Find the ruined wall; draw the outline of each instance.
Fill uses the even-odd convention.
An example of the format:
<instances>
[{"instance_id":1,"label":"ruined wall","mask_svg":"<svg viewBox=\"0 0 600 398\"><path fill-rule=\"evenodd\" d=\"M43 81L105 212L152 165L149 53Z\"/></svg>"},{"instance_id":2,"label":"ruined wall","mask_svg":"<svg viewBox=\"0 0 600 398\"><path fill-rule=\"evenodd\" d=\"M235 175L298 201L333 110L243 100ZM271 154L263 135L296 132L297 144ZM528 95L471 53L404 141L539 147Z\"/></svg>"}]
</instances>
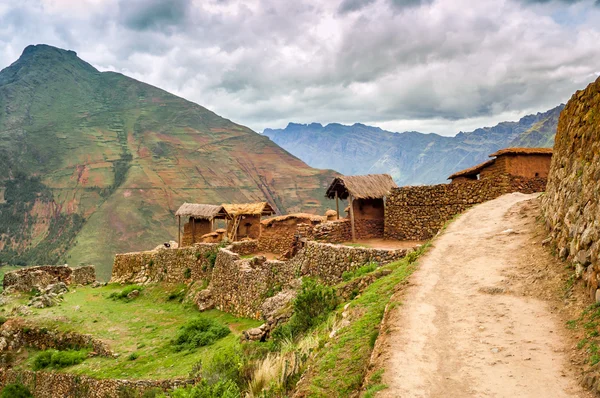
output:
<instances>
[{"instance_id":1,"label":"ruined wall","mask_svg":"<svg viewBox=\"0 0 600 398\"><path fill-rule=\"evenodd\" d=\"M190 280L210 279L211 263L209 258L211 253L216 253L218 244L200 243L192 246L175 249L161 249L154 251L138 252L122 254L117 254L114 261L111 278L111 282L143 283L158 282L180 283Z\"/></svg>"},{"instance_id":2,"label":"ruined wall","mask_svg":"<svg viewBox=\"0 0 600 398\"><path fill-rule=\"evenodd\" d=\"M531 193L545 191L546 179L542 178L528 178L506 175L501 175L494 178L456 184L443 184L428 186L412 186L393 189L386 202L385 232L385 238L403 240L426 240L432 238L443 226L450 219L473 205L493 199L506 193L514 192Z\"/></svg>"},{"instance_id":3,"label":"ruined wall","mask_svg":"<svg viewBox=\"0 0 600 398\"><path fill-rule=\"evenodd\" d=\"M281 255L287 252L290 248L294 240L295 235L302 232L298 230L298 225L306 225L313 226L318 225L321 221L314 221L309 218L295 217L275 221L273 220L266 220L262 222L262 232L258 242L259 244L258 251L277 254Z\"/></svg>"},{"instance_id":4,"label":"ruined wall","mask_svg":"<svg viewBox=\"0 0 600 398\"><path fill-rule=\"evenodd\" d=\"M72 268L66 265L60 266L45 266L27 267L6 273L4 277L3 285L4 291L23 292L29 292L35 288L40 290L51 284L62 282L68 285L73 284L87 284L92 283L96 280L95 275L95 268L92 266L87 266Z\"/></svg>"},{"instance_id":5,"label":"ruined wall","mask_svg":"<svg viewBox=\"0 0 600 398\"><path fill-rule=\"evenodd\" d=\"M233 242L226 248L237 254L244 256L252 254L257 253L259 245L259 242L256 240L244 240L246 241Z\"/></svg>"},{"instance_id":6,"label":"ruined wall","mask_svg":"<svg viewBox=\"0 0 600 398\"><path fill-rule=\"evenodd\" d=\"M41 371L23 371L12 369L0 368L0 388L8 384L19 382L26 386L32 393L35 398L77 398L81 397L92 398L107 398L131 396L131 391L141 394L148 390L158 388L164 391L168 391L178 387L194 384L194 380L175 379L171 380L131 380L109 379L97 379L87 376L72 374Z\"/></svg>"},{"instance_id":7,"label":"ruined wall","mask_svg":"<svg viewBox=\"0 0 600 398\"><path fill-rule=\"evenodd\" d=\"M600 297L599 284L600 264L599 260L600 244L600 78L582 91L578 91L573 95L560 115L556 137L552 164L548 181L547 194L541 199L547 226L560 257L578 265L584 271L584 277L591 299L598 301Z\"/></svg>"}]
</instances>

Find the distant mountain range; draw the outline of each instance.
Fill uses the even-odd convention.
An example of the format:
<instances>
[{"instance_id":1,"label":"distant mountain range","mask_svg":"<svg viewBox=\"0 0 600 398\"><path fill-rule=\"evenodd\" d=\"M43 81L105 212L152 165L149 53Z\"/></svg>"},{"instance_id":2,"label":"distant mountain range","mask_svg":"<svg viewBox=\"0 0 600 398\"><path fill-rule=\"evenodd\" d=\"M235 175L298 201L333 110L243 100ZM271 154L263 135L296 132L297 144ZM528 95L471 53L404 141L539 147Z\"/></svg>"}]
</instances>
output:
<instances>
[{"instance_id":1,"label":"distant mountain range","mask_svg":"<svg viewBox=\"0 0 600 398\"><path fill-rule=\"evenodd\" d=\"M0 263L19 264L87 263L97 264L100 277L109 277L114 253L148 249L177 236L174 212L184 201L217 204L225 202L269 201L281 212L322 212L329 205L324 197L325 187L337 173L313 169L263 136L219 116L207 109L157 88L114 72L100 72L72 52L44 45L28 46L19 59L0 73Z\"/></svg>"},{"instance_id":2,"label":"distant mountain range","mask_svg":"<svg viewBox=\"0 0 600 398\"><path fill-rule=\"evenodd\" d=\"M399 185L411 185L444 183L450 174L477 164L488 159L488 155L504 147L524 146L531 147L552 147L557 126L558 117L565 105L561 105L546 112L525 116L517 122L504 122L492 127L479 128L471 132L461 132L452 137L414 132L393 133L379 128L360 124L349 126L334 123L324 126L318 123L304 124L289 123L285 129L265 129L263 134L288 151L313 167L320 168L333 169L347 175L375 173L390 173Z\"/></svg>"}]
</instances>

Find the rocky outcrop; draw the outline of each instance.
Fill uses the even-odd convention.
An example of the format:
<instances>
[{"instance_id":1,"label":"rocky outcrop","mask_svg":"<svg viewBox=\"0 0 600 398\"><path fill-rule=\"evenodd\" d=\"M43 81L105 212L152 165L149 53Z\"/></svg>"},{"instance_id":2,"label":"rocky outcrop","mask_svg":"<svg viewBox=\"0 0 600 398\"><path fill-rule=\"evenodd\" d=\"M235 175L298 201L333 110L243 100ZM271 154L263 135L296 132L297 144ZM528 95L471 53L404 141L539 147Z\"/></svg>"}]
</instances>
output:
<instances>
[{"instance_id":1,"label":"rocky outcrop","mask_svg":"<svg viewBox=\"0 0 600 398\"><path fill-rule=\"evenodd\" d=\"M578 91L573 95L560 116L546 195L542 199L542 204L548 229L559 256L575 264L582 271L591 300L600 301L600 292L599 288L600 268L599 258L600 250L600 78L583 90Z\"/></svg>"},{"instance_id":2,"label":"rocky outcrop","mask_svg":"<svg viewBox=\"0 0 600 398\"><path fill-rule=\"evenodd\" d=\"M49 285L61 282L68 285L73 284L90 284L95 282L95 271L94 266L85 266L72 268L66 265L60 266L48 266L26 267L22 269L6 273L4 277L3 287L5 292L30 292L33 290L43 291Z\"/></svg>"}]
</instances>

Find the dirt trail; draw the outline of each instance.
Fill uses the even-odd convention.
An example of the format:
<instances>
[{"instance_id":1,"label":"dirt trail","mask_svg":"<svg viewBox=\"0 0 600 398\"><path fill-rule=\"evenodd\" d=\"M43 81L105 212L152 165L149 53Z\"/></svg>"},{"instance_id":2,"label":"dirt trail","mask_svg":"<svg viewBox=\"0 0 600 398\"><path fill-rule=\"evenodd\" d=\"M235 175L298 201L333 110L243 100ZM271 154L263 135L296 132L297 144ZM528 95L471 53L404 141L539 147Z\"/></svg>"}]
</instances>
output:
<instances>
[{"instance_id":1,"label":"dirt trail","mask_svg":"<svg viewBox=\"0 0 600 398\"><path fill-rule=\"evenodd\" d=\"M515 204L535 197L535 195L510 194L475 207L460 217L435 241L434 245L420 261L420 268L413 276L403 299L403 305L388 320L389 330L379 347L383 352L378 361L385 369L382 383L389 387L376 397L579 397L588 396L579 386L568 362L566 344L558 316L552 313L546 302L529 297L512 294L507 289L506 276L520 268L528 248L529 231L520 229L523 225L518 214L509 211Z\"/></svg>"}]
</instances>

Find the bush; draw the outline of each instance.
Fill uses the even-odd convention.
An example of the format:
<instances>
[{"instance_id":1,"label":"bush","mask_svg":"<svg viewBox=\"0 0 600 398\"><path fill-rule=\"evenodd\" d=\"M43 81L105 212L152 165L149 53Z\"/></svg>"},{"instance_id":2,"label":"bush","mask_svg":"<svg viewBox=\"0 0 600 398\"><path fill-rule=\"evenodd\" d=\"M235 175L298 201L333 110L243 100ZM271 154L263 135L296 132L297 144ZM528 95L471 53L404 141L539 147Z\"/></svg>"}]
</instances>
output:
<instances>
[{"instance_id":1,"label":"bush","mask_svg":"<svg viewBox=\"0 0 600 398\"><path fill-rule=\"evenodd\" d=\"M65 351L47 350L39 353L33 360L33 370L39 370L48 368L59 369L79 364L83 362L88 357L88 352L83 350L71 350Z\"/></svg>"},{"instance_id":2,"label":"bush","mask_svg":"<svg viewBox=\"0 0 600 398\"><path fill-rule=\"evenodd\" d=\"M186 268L186 270L184 272L184 278L186 279L190 279L192 274L190 268Z\"/></svg>"},{"instance_id":3,"label":"bush","mask_svg":"<svg viewBox=\"0 0 600 398\"><path fill-rule=\"evenodd\" d=\"M0 398L32 398L33 396L27 387L19 383L12 383L6 385L0 394Z\"/></svg>"},{"instance_id":4,"label":"bush","mask_svg":"<svg viewBox=\"0 0 600 398\"><path fill-rule=\"evenodd\" d=\"M218 254L218 250L214 251L207 252L205 253L205 257L208 263L209 269L213 269L216 263L216 259ZM205 271L207 270L205 269L204 269Z\"/></svg>"},{"instance_id":5,"label":"bush","mask_svg":"<svg viewBox=\"0 0 600 398\"><path fill-rule=\"evenodd\" d=\"M287 323L276 328L271 334L276 345L286 339L293 339L316 326L325 320L329 314L338 306L338 300L334 288L322 285L311 279L304 279L300 291L293 302L293 315Z\"/></svg>"},{"instance_id":6,"label":"bush","mask_svg":"<svg viewBox=\"0 0 600 398\"><path fill-rule=\"evenodd\" d=\"M135 352L131 353L128 357L128 360L133 361L139 358L139 354Z\"/></svg>"},{"instance_id":7,"label":"bush","mask_svg":"<svg viewBox=\"0 0 600 398\"><path fill-rule=\"evenodd\" d=\"M203 346L211 345L216 341L228 335L230 332L229 328L212 319L202 317L191 320L184 326L180 330L175 340L172 342L176 351L181 351L185 349L191 350Z\"/></svg>"},{"instance_id":8,"label":"bush","mask_svg":"<svg viewBox=\"0 0 600 398\"><path fill-rule=\"evenodd\" d=\"M144 288L142 286L138 285L129 285L119 292L114 292L109 295L108 298L115 300L116 300L130 301L134 299L128 297L129 294L137 289L140 293Z\"/></svg>"}]
</instances>

